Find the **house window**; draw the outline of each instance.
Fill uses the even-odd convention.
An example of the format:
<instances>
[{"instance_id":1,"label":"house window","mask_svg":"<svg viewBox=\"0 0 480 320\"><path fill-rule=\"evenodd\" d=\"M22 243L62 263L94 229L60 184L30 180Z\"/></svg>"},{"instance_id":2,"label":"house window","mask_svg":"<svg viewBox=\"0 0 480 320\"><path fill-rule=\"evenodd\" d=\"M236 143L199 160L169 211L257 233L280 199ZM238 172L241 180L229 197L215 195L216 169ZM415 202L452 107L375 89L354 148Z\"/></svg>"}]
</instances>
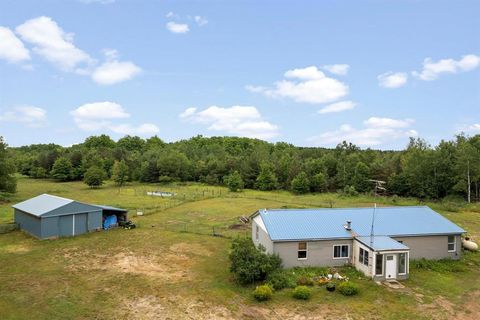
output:
<instances>
[{"instance_id":1,"label":"house window","mask_svg":"<svg viewBox=\"0 0 480 320\"><path fill-rule=\"evenodd\" d=\"M455 252L456 250L456 245L455 236L448 236L448 252Z\"/></svg>"},{"instance_id":2,"label":"house window","mask_svg":"<svg viewBox=\"0 0 480 320\"><path fill-rule=\"evenodd\" d=\"M298 245L298 259L307 259L307 242L299 242Z\"/></svg>"},{"instance_id":3,"label":"house window","mask_svg":"<svg viewBox=\"0 0 480 320\"><path fill-rule=\"evenodd\" d=\"M349 245L334 245L333 248L333 258L336 259L345 258L349 258Z\"/></svg>"},{"instance_id":4,"label":"house window","mask_svg":"<svg viewBox=\"0 0 480 320\"><path fill-rule=\"evenodd\" d=\"M257 224L256 229L255 237L257 241L259 238L259 227Z\"/></svg>"},{"instance_id":5,"label":"house window","mask_svg":"<svg viewBox=\"0 0 480 320\"><path fill-rule=\"evenodd\" d=\"M383 275L383 254L378 254L376 255L376 259L375 274L378 275Z\"/></svg>"},{"instance_id":6,"label":"house window","mask_svg":"<svg viewBox=\"0 0 480 320\"><path fill-rule=\"evenodd\" d=\"M360 248L359 251L359 262L367 266L368 266L369 253L368 251L363 249L364 248Z\"/></svg>"},{"instance_id":7,"label":"house window","mask_svg":"<svg viewBox=\"0 0 480 320\"><path fill-rule=\"evenodd\" d=\"M398 265L398 274L406 274L406 253L399 253L398 256L399 260Z\"/></svg>"}]
</instances>

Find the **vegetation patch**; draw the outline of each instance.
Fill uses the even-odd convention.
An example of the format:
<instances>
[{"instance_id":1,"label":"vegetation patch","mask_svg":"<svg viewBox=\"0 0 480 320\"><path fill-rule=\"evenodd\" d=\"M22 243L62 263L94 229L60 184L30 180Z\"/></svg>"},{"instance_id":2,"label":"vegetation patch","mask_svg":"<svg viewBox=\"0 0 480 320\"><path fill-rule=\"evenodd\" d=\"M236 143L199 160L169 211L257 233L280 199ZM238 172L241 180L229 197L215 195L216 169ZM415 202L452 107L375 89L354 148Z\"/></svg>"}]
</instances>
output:
<instances>
[{"instance_id":1,"label":"vegetation patch","mask_svg":"<svg viewBox=\"0 0 480 320\"><path fill-rule=\"evenodd\" d=\"M340 283L338 287L338 291L342 294L346 296L350 296L357 295L359 291L359 287L355 284L351 282L347 281Z\"/></svg>"},{"instance_id":2,"label":"vegetation patch","mask_svg":"<svg viewBox=\"0 0 480 320\"><path fill-rule=\"evenodd\" d=\"M268 285L259 285L261 286L257 286L253 293L254 298L258 301L264 301L269 300L271 299L273 295L273 291L271 287Z\"/></svg>"},{"instance_id":3,"label":"vegetation patch","mask_svg":"<svg viewBox=\"0 0 480 320\"><path fill-rule=\"evenodd\" d=\"M292 295L295 299L303 300L307 300L310 299L312 292L312 290L306 286L301 285L294 288Z\"/></svg>"}]
</instances>

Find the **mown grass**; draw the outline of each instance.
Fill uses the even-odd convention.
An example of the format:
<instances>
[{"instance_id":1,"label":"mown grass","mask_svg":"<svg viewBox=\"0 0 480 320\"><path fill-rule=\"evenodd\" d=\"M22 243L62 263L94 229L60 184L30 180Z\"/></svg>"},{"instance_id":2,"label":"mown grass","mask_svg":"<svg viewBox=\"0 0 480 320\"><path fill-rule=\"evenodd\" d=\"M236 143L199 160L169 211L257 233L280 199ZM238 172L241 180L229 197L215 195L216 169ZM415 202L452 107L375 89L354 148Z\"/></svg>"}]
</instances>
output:
<instances>
[{"instance_id":1,"label":"mown grass","mask_svg":"<svg viewBox=\"0 0 480 320\"><path fill-rule=\"evenodd\" d=\"M36 240L18 231L0 235L0 319L31 319L34 309L36 319L49 319L132 318L124 306L141 297L154 297L163 303L164 310L179 312L173 318L187 318L183 308L190 303L201 301L207 306L224 306L239 318L263 318L242 313L244 308L264 308L270 310L288 310L305 316L322 315L326 317L344 317L374 319L428 319L433 316L428 312L421 312L423 307L414 294L420 293L424 302L429 303L441 295L461 308L463 299L473 292L480 290L480 254L467 254L458 262L426 262L422 265L411 265L411 278L404 282L408 290L392 291L352 272L351 280L360 286L360 293L353 297L345 297L337 292L329 293L322 287L315 286L310 301L298 301L291 298L291 288L276 292L272 300L261 304L254 301L251 294L255 286L240 287L234 283L228 269L229 239L189 233L167 231L161 226L170 223L224 227L238 222L238 216L249 214L260 208L297 207L328 207L333 201L334 207L371 205L373 198L368 196L346 197L330 194L294 196L287 192L264 192L248 190L235 195L222 188L195 184L162 186L131 184L119 190L110 183L99 189L90 189L80 182L60 183L44 180L33 180L21 178L19 182L17 194L7 203L0 204L0 221L7 222L12 220L11 204L42 193L50 193L87 202L127 207L133 213L138 209L146 210L149 215L133 218L139 228L129 231L120 229L49 241ZM141 258L155 257L185 273L185 278L169 279L159 274L134 273L115 271L114 257L120 254ZM474 235L480 235L479 214L473 206L453 212L444 210L441 203L428 203ZM407 205L420 204L415 199L377 198L382 205ZM173 199L146 196L146 190L176 191L177 197ZM232 235L246 236L250 230L232 230ZM442 309L437 316L442 319ZM452 315L444 313L446 319Z\"/></svg>"}]
</instances>

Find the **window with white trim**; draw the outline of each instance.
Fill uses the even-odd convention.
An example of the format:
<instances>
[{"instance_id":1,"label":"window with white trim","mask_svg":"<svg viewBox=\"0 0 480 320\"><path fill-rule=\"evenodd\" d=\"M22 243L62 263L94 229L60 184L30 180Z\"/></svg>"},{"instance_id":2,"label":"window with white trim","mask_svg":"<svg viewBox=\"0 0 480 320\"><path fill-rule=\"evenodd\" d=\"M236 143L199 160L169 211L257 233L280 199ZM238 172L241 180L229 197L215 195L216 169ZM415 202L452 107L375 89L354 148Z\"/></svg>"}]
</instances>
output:
<instances>
[{"instance_id":1,"label":"window with white trim","mask_svg":"<svg viewBox=\"0 0 480 320\"><path fill-rule=\"evenodd\" d=\"M448 252L455 252L456 250L456 241L455 236L448 236Z\"/></svg>"},{"instance_id":2,"label":"window with white trim","mask_svg":"<svg viewBox=\"0 0 480 320\"><path fill-rule=\"evenodd\" d=\"M369 253L368 251L363 249L364 248L359 248L359 262L367 266L368 266Z\"/></svg>"},{"instance_id":3,"label":"window with white trim","mask_svg":"<svg viewBox=\"0 0 480 320\"><path fill-rule=\"evenodd\" d=\"M349 258L349 245L334 245L333 248L333 258L336 259L345 258Z\"/></svg>"},{"instance_id":4,"label":"window with white trim","mask_svg":"<svg viewBox=\"0 0 480 320\"><path fill-rule=\"evenodd\" d=\"M257 224L256 228L255 237L257 241L259 238L259 227Z\"/></svg>"},{"instance_id":5,"label":"window with white trim","mask_svg":"<svg viewBox=\"0 0 480 320\"><path fill-rule=\"evenodd\" d=\"M406 274L406 269L407 253L399 253L398 256L399 261L398 264L398 274Z\"/></svg>"},{"instance_id":6,"label":"window with white trim","mask_svg":"<svg viewBox=\"0 0 480 320\"><path fill-rule=\"evenodd\" d=\"M297 255L298 259L307 259L307 242L299 242L298 245L298 251Z\"/></svg>"}]
</instances>

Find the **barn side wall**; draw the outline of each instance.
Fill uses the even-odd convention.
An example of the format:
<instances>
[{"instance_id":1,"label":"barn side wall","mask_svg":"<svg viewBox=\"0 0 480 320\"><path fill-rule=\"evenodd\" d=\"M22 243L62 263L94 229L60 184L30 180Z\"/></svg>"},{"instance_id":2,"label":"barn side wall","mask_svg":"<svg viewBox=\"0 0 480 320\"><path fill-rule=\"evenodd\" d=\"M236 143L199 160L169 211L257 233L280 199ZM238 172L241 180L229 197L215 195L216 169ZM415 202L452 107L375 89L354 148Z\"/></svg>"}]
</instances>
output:
<instances>
[{"instance_id":1,"label":"barn side wall","mask_svg":"<svg viewBox=\"0 0 480 320\"><path fill-rule=\"evenodd\" d=\"M14 221L18 224L20 229L38 238L42 238L41 229L41 223L40 218L34 216L17 209L14 209Z\"/></svg>"},{"instance_id":2,"label":"barn side wall","mask_svg":"<svg viewBox=\"0 0 480 320\"><path fill-rule=\"evenodd\" d=\"M102 210L98 210L100 211L89 212L88 215L88 231L92 231L100 229L102 229Z\"/></svg>"},{"instance_id":3,"label":"barn side wall","mask_svg":"<svg viewBox=\"0 0 480 320\"><path fill-rule=\"evenodd\" d=\"M44 217L46 218L42 218L41 229L42 227L42 238L54 238L59 237L59 229L58 223L59 217Z\"/></svg>"}]
</instances>

